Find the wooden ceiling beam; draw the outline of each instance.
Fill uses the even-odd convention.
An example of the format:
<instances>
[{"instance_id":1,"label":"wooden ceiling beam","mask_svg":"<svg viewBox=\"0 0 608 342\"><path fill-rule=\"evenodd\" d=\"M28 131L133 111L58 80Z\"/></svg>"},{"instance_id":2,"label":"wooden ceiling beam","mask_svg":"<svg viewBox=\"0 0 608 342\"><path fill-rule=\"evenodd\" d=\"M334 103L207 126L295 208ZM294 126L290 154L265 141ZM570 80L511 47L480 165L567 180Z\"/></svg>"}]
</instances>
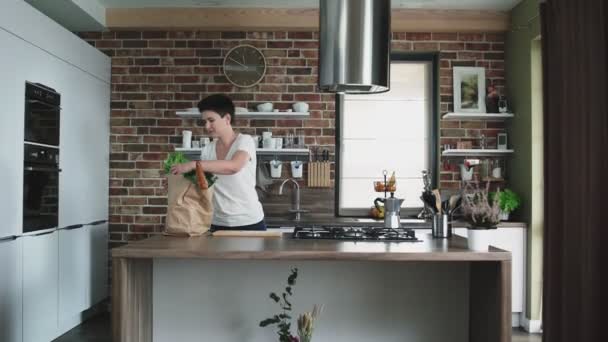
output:
<instances>
[{"instance_id":1,"label":"wooden ceiling beam","mask_svg":"<svg viewBox=\"0 0 608 342\"><path fill-rule=\"evenodd\" d=\"M318 31L318 9L270 8L108 8L106 12L106 26L110 29L118 30L133 29L163 29L170 30L185 29L233 31L251 30L256 31L283 30ZM393 9L392 14L392 32L502 32L508 30L509 20L508 13L493 11L435 10L421 9Z\"/></svg>"}]
</instances>

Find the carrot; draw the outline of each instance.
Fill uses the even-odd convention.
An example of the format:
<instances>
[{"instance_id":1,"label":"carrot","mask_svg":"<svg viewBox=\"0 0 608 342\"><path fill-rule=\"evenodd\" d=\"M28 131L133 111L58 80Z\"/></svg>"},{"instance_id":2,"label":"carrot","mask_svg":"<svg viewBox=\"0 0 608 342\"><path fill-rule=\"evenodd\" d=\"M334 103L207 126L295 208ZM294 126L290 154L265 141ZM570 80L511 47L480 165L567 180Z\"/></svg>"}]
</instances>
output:
<instances>
[{"instance_id":1,"label":"carrot","mask_svg":"<svg viewBox=\"0 0 608 342\"><path fill-rule=\"evenodd\" d=\"M200 162L196 161L196 174L198 185L201 190L205 190L209 188L208 183L203 169Z\"/></svg>"}]
</instances>

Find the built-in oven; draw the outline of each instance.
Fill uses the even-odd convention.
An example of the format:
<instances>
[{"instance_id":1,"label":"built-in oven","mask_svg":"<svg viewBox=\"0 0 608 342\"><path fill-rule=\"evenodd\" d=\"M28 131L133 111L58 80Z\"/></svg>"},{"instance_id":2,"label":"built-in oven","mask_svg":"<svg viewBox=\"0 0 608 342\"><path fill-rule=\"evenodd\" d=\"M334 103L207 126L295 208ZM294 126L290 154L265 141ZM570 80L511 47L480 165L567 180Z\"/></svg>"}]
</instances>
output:
<instances>
[{"instance_id":1,"label":"built-in oven","mask_svg":"<svg viewBox=\"0 0 608 342\"><path fill-rule=\"evenodd\" d=\"M59 147L60 102L61 98L60 94L53 89L38 83L26 82L25 95L25 132L24 139L25 143L31 143Z\"/></svg>"},{"instance_id":2,"label":"built-in oven","mask_svg":"<svg viewBox=\"0 0 608 342\"><path fill-rule=\"evenodd\" d=\"M24 151L25 155L24 166L23 199L23 233L52 228L58 227L58 196L59 174L61 171L59 167L59 150L55 148L24 144Z\"/></svg>"},{"instance_id":3,"label":"built-in oven","mask_svg":"<svg viewBox=\"0 0 608 342\"><path fill-rule=\"evenodd\" d=\"M25 87L24 166L23 177L23 233L58 227L58 211L59 175L60 171L59 164L60 100L62 96L53 89L38 83L26 82Z\"/></svg>"}]
</instances>

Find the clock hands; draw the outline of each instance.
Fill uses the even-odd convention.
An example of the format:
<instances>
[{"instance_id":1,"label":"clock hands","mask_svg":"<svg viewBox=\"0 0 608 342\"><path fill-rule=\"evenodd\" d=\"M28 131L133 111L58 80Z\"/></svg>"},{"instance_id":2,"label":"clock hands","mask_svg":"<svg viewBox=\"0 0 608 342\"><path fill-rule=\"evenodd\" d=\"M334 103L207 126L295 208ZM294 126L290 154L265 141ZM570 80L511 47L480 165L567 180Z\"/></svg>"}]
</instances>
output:
<instances>
[{"instance_id":1,"label":"clock hands","mask_svg":"<svg viewBox=\"0 0 608 342\"><path fill-rule=\"evenodd\" d=\"M231 57L229 57L227 58L234 62L240 66L241 66L246 70L248 69L247 65L244 64L238 61Z\"/></svg>"}]
</instances>

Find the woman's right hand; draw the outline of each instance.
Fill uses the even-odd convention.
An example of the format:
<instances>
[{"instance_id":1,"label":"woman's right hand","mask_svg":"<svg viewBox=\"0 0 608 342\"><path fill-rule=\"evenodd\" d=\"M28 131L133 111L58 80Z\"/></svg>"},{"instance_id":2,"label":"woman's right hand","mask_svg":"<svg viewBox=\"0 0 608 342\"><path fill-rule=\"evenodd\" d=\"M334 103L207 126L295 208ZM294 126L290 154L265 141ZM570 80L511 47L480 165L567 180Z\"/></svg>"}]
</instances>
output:
<instances>
[{"instance_id":1,"label":"woman's right hand","mask_svg":"<svg viewBox=\"0 0 608 342\"><path fill-rule=\"evenodd\" d=\"M187 173L195 169L196 165L195 162L191 161L191 162L184 163L173 165L170 170L171 174L176 175Z\"/></svg>"}]
</instances>

